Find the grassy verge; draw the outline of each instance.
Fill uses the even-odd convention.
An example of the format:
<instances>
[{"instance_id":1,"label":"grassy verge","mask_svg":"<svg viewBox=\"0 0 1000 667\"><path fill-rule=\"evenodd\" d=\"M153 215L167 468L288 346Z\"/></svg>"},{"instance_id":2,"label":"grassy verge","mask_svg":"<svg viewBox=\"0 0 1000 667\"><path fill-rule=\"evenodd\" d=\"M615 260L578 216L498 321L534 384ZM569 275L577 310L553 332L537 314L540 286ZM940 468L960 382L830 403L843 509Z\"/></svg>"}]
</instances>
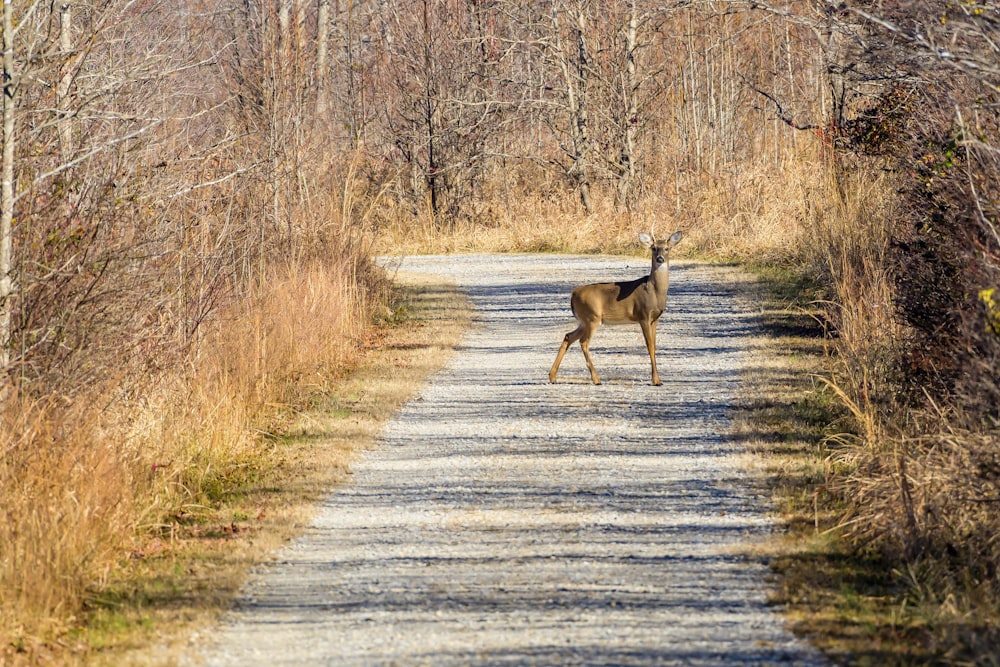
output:
<instances>
[{"instance_id":1,"label":"grassy verge","mask_svg":"<svg viewBox=\"0 0 1000 667\"><path fill-rule=\"evenodd\" d=\"M755 299L760 305L762 333L753 340L753 359L744 384L741 406L733 424L737 435L747 442L751 465L757 468L784 530L761 548L775 575L771 601L781 608L792 630L810 641L838 664L891 665L927 664L941 661L949 650L942 634L929 630L929 607L914 598L902 572L894 572L876 554L858 546L845 536L842 521L848 509L829 484L841 474L838 437L850 424L848 412L820 377L827 375L830 360L821 312L811 304L824 295L788 273L762 269Z\"/></svg>"},{"instance_id":2,"label":"grassy verge","mask_svg":"<svg viewBox=\"0 0 1000 667\"><path fill-rule=\"evenodd\" d=\"M418 276L399 276L401 285L393 308L371 339L357 367L325 392L313 396L307 408L299 412L272 445L278 450L280 463L274 471L229 493L215 507L203 508L169 532L138 547L100 596L90 600L86 622L75 637L76 644L63 658L87 665L173 664L196 644L200 629L209 627L231 602L249 568L308 525L319 500L350 473L350 465L363 450L371 446L386 421L404 400L412 395L428 375L443 366L469 320L464 298L451 286L430 282Z\"/></svg>"}]
</instances>

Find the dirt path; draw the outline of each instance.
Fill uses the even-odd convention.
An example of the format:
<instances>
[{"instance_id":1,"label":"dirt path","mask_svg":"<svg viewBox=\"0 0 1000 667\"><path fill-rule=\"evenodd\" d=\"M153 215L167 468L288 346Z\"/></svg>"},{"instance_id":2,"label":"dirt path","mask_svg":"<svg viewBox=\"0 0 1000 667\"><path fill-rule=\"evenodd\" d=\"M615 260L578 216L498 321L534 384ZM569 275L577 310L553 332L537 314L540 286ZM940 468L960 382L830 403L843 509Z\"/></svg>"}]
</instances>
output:
<instances>
[{"instance_id":1,"label":"dirt path","mask_svg":"<svg viewBox=\"0 0 1000 667\"><path fill-rule=\"evenodd\" d=\"M668 310L659 326L661 388L649 385L649 368L638 327L604 327L595 335L592 351L604 384L593 387L577 347L564 360L558 384L550 385L546 376L564 332L572 328L567 296L575 283L640 276L649 261L531 255L408 258L402 269L446 276L467 288L480 320L450 364L390 423L381 446L358 462L352 483L333 492L311 529L253 576L241 602L210 641L204 657L209 665L533 664L644 665L685 664L823 664L815 653L788 633L764 600L766 568L738 554L768 530L767 521L748 493L736 457L740 445L725 439L726 414L747 359L745 337L752 320L733 287L742 278L732 269L674 262Z\"/></svg>"}]
</instances>

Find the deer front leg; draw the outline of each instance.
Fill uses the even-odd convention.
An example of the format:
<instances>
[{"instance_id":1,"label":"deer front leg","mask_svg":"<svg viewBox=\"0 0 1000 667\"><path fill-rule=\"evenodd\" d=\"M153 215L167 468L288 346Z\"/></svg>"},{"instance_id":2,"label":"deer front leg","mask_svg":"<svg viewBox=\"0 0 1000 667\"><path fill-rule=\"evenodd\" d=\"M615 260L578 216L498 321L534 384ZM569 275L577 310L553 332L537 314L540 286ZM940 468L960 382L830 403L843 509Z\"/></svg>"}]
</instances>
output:
<instances>
[{"instance_id":1,"label":"deer front leg","mask_svg":"<svg viewBox=\"0 0 1000 667\"><path fill-rule=\"evenodd\" d=\"M640 324L650 358L652 374L652 385L659 386L663 385L658 374L656 360L656 323L642 320Z\"/></svg>"}]
</instances>

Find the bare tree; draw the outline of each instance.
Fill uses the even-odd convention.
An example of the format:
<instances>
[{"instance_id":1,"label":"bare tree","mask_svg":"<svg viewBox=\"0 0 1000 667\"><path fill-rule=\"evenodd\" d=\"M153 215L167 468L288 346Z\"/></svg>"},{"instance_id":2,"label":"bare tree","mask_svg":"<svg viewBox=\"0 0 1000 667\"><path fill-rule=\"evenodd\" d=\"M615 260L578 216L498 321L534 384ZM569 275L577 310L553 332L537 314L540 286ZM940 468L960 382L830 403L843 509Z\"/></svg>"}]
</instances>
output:
<instances>
[{"instance_id":1,"label":"bare tree","mask_svg":"<svg viewBox=\"0 0 1000 667\"><path fill-rule=\"evenodd\" d=\"M625 0L621 2L609 2L601 13L604 29L596 34L601 44L598 51L605 56L595 69L599 77L599 108L605 111L602 120L606 127L606 154L604 158L605 170L615 183L616 201L619 206L629 207L634 199L642 165L645 134L655 119L664 115L655 105L661 101L676 64L663 59L653 60L645 54L659 41L672 38L661 31L661 26L668 22L682 2L678 6L644 2L640 0Z\"/></svg>"},{"instance_id":2,"label":"bare tree","mask_svg":"<svg viewBox=\"0 0 1000 667\"><path fill-rule=\"evenodd\" d=\"M2 152L0 156L0 374L5 375L10 363L11 330L14 288L13 261L13 197L15 130L15 106L17 94L13 57L14 39L12 14L13 10L10 0L4 0L2 7L3 59L2 124ZM6 377L0 377L0 391L6 390Z\"/></svg>"},{"instance_id":3,"label":"bare tree","mask_svg":"<svg viewBox=\"0 0 1000 667\"><path fill-rule=\"evenodd\" d=\"M316 118L321 118L326 115L328 94L327 92L329 65L329 57L328 52L330 36L330 0L318 0L316 48L316 75L315 80L316 90Z\"/></svg>"},{"instance_id":4,"label":"bare tree","mask_svg":"<svg viewBox=\"0 0 1000 667\"><path fill-rule=\"evenodd\" d=\"M591 191L592 153L590 119L590 84L593 66L587 40L590 35L588 29L589 19L586 0L574 0L572 4L565 0L554 0L551 5L550 18L552 27L549 45L546 53L560 73L562 86L560 90L567 119L566 128L570 141L562 147L570 162L565 171L574 183L585 211L589 213L593 210Z\"/></svg>"},{"instance_id":5,"label":"bare tree","mask_svg":"<svg viewBox=\"0 0 1000 667\"><path fill-rule=\"evenodd\" d=\"M628 4L627 25L625 31L624 57L625 67L622 75L621 92L622 105L624 112L619 169L618 200L623 203L627 202L636 178L636 136L638 129L638 96L640 86L636 62L637 56L639 20L636 0L629 0Z\"/></svg>"},{"instance_id":6,"label":"bare tree","mask_svg":"<svg viewBox=\"0 0 1000 667\"><path fill-rule=\"evenodd\" d=\"M4 170L5 189L0 192L6 223L0 229L4 295L0 299L0 336L6 369L16 367L20 382L67 392L108 370L111 358L127 356L130 345L149 347L137 337L128 343L117 336L143 325L143 312L164 304L149 295L170 292L166 276L155 274L173 256L161 218L176 192L195 187L196 170L167 169L169 163L190 166L218 157L209 141L192 150L181 137L190 139L213 111L208 97L193 90L214 56L201 57L207 46L190 36L196 12L182 12L170 5L117 0L97 6L66 2L28 5L15 17L7 15L16 30L6 30Z\"/></svg>"}]
</instances>

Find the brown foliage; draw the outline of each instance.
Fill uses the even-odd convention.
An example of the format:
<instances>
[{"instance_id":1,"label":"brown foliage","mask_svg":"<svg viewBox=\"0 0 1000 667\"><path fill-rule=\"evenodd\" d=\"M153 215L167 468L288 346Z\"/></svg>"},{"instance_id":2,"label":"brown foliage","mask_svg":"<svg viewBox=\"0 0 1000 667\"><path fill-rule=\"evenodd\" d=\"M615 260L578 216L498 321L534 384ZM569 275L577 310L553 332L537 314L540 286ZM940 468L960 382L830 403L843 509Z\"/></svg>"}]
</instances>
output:
<instances>
[{"instance_id":1,"label":"brown foliage","mask_svg":"<svg viewBox=\"0 0 1000 667\"><path fill-rule=\"evenodd\" d=\"M953 620L965 614L995 619L1000 593L995 575L998 566L996 502L1000 502L996 465L1000 444L1000 336L994 322L996 286L1000 285L1000 209L1000 163L995 142L1000 126L995 74L982 40L997 37L991 15L997 10L927 2L895 5L876 17L868 5L844 6L845 16L858 23L840 26L873 46L859 71L882 72L885 83L857 105L857 114L841 127L841 164L891 171L896 202L875 219L855 217L849 226L864 233L881 252L861 263L862 272L833 271L836 285L863 285L857 276L881 275L888 299L890 320L866 318L870 337L866 341L842 335L836 345L841 358L833 383L853 415L858 439L837 450L841 473L830 483L853 508L845 523L858 551L873 550L899 571L911 594L938 608L941 633L952 633ZM861 314L866 293L841 290L836 311ZM886 365L871 364L871 351L887 350ZM959 632L948 638L958 644L980 641ZM843 198L853 199L857 192L840 190Z\"/></svg>"}]
</instances>

